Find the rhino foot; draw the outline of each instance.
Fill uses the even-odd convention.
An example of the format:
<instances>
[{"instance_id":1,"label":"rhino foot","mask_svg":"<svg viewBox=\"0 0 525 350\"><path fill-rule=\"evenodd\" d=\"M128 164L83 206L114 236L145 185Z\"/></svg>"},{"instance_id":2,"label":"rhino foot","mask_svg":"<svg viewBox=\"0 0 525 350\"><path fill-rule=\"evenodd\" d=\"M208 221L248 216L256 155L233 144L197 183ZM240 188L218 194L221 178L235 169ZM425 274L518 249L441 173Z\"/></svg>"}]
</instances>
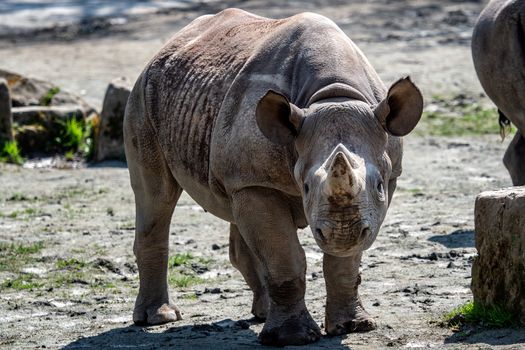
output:
<instances>
[{"instance_id":1,"label":"rhino foot","mask_svg":"<svg viewBox=\"0 0 525 350\"><path fill-rule=\"evenodd\" d=\"M182 319L181 313L178 308L174 305L170 303L165 303L160 306L148 306L140 305L136 306L133 315L133 322L137 325L157 325L177 321Z\"/></svg>"},{"instance_id":2,"label":"rhino foot","mask_svg":"<svg viewBox=\"0 0 525 350\"><path fill-rule=\"evenodd\" d=\"M326 333L330 335L340 335L355 332L364 332L373 330L377 328L376 322L374 320L362 306L358 305L353 312L342 314L339 313L331 317L328 314L325 321Z\"/></svg>"},{"instance_id":3,"label":"rhino foot","mask_svg":"<svg viewBox=\"0 0 525 350\"><path fill-rule=\"evenodd\" d=\"M252 305L252 309L251 311L257 320L261 321L265 321L267 317L268 310L269 304L269 298L268 293L265 292L261 294L257 293L254 293L253 301Z\"/></svg>"},{"instance_id":4,"label":"rhino foot","mask_svg":"<svg viewBox=\"0 0 525 350\"><path fill-rule=\"evenodd\" d=\"M297 313L291 313L289 308L285 309L281 307L276 306L271 309L265 325L259 336L260 341L263 345L276 346L299 345L309 344L318 340L321 335L320 329L305 307Z\"/></svg>"}]
</instances>

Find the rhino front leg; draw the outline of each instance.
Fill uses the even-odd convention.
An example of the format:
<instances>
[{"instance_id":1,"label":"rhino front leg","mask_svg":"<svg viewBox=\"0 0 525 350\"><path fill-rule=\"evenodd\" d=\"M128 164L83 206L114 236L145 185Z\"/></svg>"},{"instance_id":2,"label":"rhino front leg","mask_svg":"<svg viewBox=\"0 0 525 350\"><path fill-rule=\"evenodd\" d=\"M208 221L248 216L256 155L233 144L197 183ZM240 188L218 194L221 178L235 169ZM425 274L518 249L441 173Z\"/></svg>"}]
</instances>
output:
<instances>
[{"instance_id":1,"label":"rhino front leg","mask_svg":"<svg viewBox=\"0 0 525 350\"><path fill-rule=\"evenodd\" d=\"M266 318L269 305L269 297L267 289L264 284L262 273L263 268L260 262L254 255L242 237L236 225L232 224L230 226L229 253L231 264L240 271L250 288L254 293L251 313L257 318L264 321Z\"/></svg>"},{"instance_id":2,"label":"rhino front leg","mask_svg":"<svg viewBox=\"0 0 525 350\"><path fill-rule=\"evenodd\" d=\"M360 283L360 276L359 269L362 253L348 257L337 257L325 254L323 260L323 268L327 292L325 323L325 328L328 335L338 335L353 332L369 331L375 329L376 325L373 319L365 310L361 302L358 292L358 287Z\"/></svg>"},{"instance_id":3,"label":"rhino front leg","mask_svg":"<svg viewBox=\"0 0 525 350\"><path fill-rule=\"evenodd\" d=\"M270 301L266 322L259 337L262 344L278 346L307 344L318 340L320 336L320 329L307 310L304 299L306 262L304 252L298 240L296 228L289 205L283 195L276 191L263 188L249 188L232 194L234 216L236 223L243 238L248 246L261 263L263 276L269 293Z\"/></svg>"},{"instance_id":4,"label":"rhino front leg","mask_svg":"<svg viewBox=\"0 0 525 350\"><path fill-rule=\"evenodd\" d=\"M525 138L522 133L518 130L515 135L513 139L509 145L505 153L503 160L504 164L508 171L511 177L514 186L518 186L525 185Z\"/></svg>"}]
</instances>

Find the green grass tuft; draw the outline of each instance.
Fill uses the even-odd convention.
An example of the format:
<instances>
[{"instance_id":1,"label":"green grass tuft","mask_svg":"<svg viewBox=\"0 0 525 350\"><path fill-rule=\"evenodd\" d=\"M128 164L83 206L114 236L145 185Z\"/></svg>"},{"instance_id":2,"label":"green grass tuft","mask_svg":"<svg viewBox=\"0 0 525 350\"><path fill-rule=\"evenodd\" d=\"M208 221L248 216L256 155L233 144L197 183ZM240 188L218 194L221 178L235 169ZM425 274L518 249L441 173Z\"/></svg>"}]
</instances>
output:
<instances>
[{"instance_id":1,"label":"green grass tuft","mask_svg":"<svg viewBox=\"0 0 525 350\"><path fill-rule=\"evenodd\" d=\"M168 265L170 268L184 265L188 264L192 259L193 261L193 257L191 253L180 253L170 257L168 261Z\"/></svg>"},{"instance_id":2,"label":"green grass tuft","mask_svg":"<svg viewBox=\"0 0 525 350\"><path fill-rule=\"evenodd\" d=\"M78 270L85 267L86 263L77 259L73 258L69 258L71 259L59 259L56 263L56 267L59 269L65 269Z\"/></svg>"},{"instance_id":3,"label":"green grass tuft","mask_svg":"<svg viewBox=\"0 0 525 350\"><path fill-rule=\"evenodd\" d=\"M4 143L0 152L0 161L2 162L6 162L21 165L24 161L24 160L21 154L21 151L16 141L8 141Z\"/></svg>"},{"instance_id":4,"label":"green grass tuft","mask_svg":"<svg viewBox=\"0 0 525 350\"><path fill-rule=\"evenodd\" d=\"M60 88L58 87L52 87L42 96L41 97L39 101L40 105L46 106L50 106L54 96L60 92Z\"/></svg>"},{"instance_id":5,"label":"green grass tuft","mask_svg":"<svg viewBox=\"0 0 525 350\"><path fill-rule=\"evenodd\" d=\"M28 245L23 244L19 243L0 243L0 256L7 255L23 255L34 254L40 252L44 247L44 242L36 242Z\"/></svg>"},{"instance_id":6,"label":"green grass tuft","mask_svg":"<svg viewBox=\"0 0 525 350\"><path fill-rule=\"evenodd\" d=\"M181 288L183 288L202 283L204 280L201 278L197 276L192 274L188 274L188 275L176 272L169 275L168 281L170 285L175 286Z\"/></svg>"},{"instance_id":7,"label":"green grass tuft","mask_svg":"<svg viewBox=\"0 0 525 350\"><path fill-rule=\"evenodd\" d=\"M473 324L482 325L494 328L500 328L513 326L517 325L517 321L512 313L508 312L503 306L485 306L473 301L471 301L456 308L445 316L445 320L448 325L454 328L458 328L466 324Z\"/></svg>"},{"instance_id":8,"label":"green grass tuft","mask_svg":"<svg viewBox=\"0 0 525 350\"><path fill-rule=\"evenodd\" d=\"M5 289L24 290L29 290L36 289L42 286L42 284L38 282L34 281L36 275L23 273L12 279L8 279L4 281L1 285L1 289Z\"/></svg>"}]
</instances>

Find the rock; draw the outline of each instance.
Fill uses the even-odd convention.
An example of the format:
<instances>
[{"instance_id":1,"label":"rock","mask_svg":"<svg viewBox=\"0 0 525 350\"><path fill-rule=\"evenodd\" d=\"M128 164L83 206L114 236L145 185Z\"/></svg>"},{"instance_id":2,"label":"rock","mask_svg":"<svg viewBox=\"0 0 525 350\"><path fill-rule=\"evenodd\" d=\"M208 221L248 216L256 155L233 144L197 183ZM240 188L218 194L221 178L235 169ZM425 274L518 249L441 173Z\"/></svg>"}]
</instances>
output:
<instances>
[{"instance_id":1,"label":"rock","mask_svg":"<svg viewBox=\"0 0 525 350\"><path fill-rule=\"evenodd\" d=\"M11 100L8 84L6 80L0 78L0 145L7 141L13 141L12 123Z\"/></svg>"},{"instance_id":2,"label":"rock","mask_svg":"<svg viewBox=\"0 0 525 350\"><path fill-rule=\"evenodd\" d=\"M107 159L118 159L125 160L124 146L122 128L125 109L132 85L126 78L116 78L108 86L104 99L99 128L95 141L96 145L96 150L95 161L101 161Z\"/></svg>"},{"instance_id":3,"label":"rock","mask_svg":"<svg viewBox=\"0 0 525 350\"><path fill-rule=\"evenodd\" d=\"M47 106L55 106L70 105L81 106L83 110L83 114L88 115L96 110L80 97L65 90L50 82L30 77L23 76L17 73L6 71L0 69L0 77L6 80L10 89L11 94L12 106L17 107L42 105Z\"/></svg>"},{"instance_id":4,"label":"rock","mask_svg":"<svg viewBox=\"0 0 525 350\"><path fill-rule=\"evenodd\" d=\"M475 301L487 306L500 305L520 318L521 322L525 324L525 186L520 187L514 187L493 191L483 192L477 196L475 206L475 214L476 248L479 254L474 260L472 271L472 282L471 287Z\"/></svg>"},{"instance_id":5,"label":"rock","mask_svg":"<svg viewBox=\"0 0 525 350\"><path fill-rule=\"evenodd\" d=\"M59 137L64 128L63 124L68 120L74 118L78 120L86 119L85 111L82 106L73 106L36 106L16 107L12 108L12 116L13 120L18 126L15 134L15 138L23 154L45 153L59 151L60 145L56 145L54 140Z\"/></svg>"}]
</instances>

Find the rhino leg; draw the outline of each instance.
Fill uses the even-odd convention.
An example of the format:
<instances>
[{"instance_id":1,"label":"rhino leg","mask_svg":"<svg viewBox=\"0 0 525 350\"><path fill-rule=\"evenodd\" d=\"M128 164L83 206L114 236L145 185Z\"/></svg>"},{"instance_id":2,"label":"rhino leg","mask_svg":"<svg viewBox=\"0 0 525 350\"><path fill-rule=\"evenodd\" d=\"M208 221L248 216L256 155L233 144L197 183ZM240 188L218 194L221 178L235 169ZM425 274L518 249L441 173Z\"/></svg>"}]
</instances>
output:
<instances>
[{"instance_id":1,"label":"rhino leg","mask_svg":"<svg viewBox=\"0 0 525 350\"><path fill-rule=\"evenodd\" d=\"M269 297L262 275L262 266L260 262L251 251L242 237L236 225L232 224L230 226L229 253L231 264L240 271L248 285L254 293L251 313L257 318L264 321L266 318L269 305Z\"/></svg>"},{"instance_id":2,"label":"rhino leg","mask_svg":"<svg viewBox=\"0 0 525 350\"><path fill-rule=\"evenodd\" d=\"M306 264L305 255L297 236L297 230L290 207L284 196L274 190L262 188L249 188L233 193L232 198L232 206L235 220L241 234L247 245L261 262L262 271L270 298L270 305L265 324L259 337L262 344L275 346L298 345L310 343L320 339L320 329L307 310L304 299L305 291L305 278Z\"/></svg>"},{"instance_id":3,"label":"rhino leg","mask_svg":"<svg viewBox=\"0 0 525 350\"><path fill-rule=\"evenodd\" d=\"M369 331L375 329L376 325L373 319L365 310L361 302L358 292L358 287L360 283L360 278L359 267L362 253L348 257L335 257L324 253L323 264L323 268L327 292L325 323L325 328L328 335L338 335L353 332Z\"/></svg>"},{"instance_id":4,"label":"rhino leg","mask_svg":"<svg viewBox=\"0 0 525 350\"><path fill-rule=\"evenodd\" d=\"M177 184L170 171L145 117L140 89L133 89L127 106L124 124L124 131L125 147L131 183L135 195L136 213L136 232L133 250L137 260L140 282L139 292L135 305L133 316L133 321L137 324L159 324L174 321L181 319L181 315L176 306L172 303L169 295L167 279L167 270L169 247L169 226L175 205L182 192L182 188Z\"/></svg>"},{"instance_id":5,"label":"rhino leg","mask_svg":"<svg viewBox=\"0 0 525 350\"><path fill-rule=\"evenodd\" d=\"M514 186L518 186L525 185L525 139L523 135L520 131L517 131L513 139L509 145L505 153L503 160L505 166L509 172Z\"/></svg>"}]
</instances>

